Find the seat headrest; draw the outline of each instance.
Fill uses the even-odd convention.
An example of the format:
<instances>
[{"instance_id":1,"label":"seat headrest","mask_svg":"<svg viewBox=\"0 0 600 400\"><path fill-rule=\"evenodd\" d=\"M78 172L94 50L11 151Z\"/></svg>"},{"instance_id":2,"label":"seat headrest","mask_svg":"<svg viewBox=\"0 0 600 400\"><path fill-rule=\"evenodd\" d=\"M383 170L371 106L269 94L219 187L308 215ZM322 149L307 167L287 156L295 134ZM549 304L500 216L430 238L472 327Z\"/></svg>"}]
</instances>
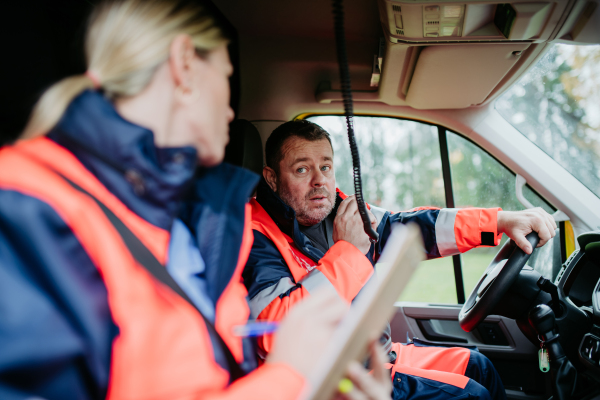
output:
<instances>
[{"instance_id":1,"label":"seat headrest","mask_svg":"<svg viewBox=\"0 0 600 400\"><path fill-rule=\"evenodd\" d=\"M230 140L225 150L225 156L224 161L250 170L262 176L263 162L263 150L262 141L259 133L255 126L247 120L238 119L231 122L230 127Z\"/></svg>"}]
</instances>

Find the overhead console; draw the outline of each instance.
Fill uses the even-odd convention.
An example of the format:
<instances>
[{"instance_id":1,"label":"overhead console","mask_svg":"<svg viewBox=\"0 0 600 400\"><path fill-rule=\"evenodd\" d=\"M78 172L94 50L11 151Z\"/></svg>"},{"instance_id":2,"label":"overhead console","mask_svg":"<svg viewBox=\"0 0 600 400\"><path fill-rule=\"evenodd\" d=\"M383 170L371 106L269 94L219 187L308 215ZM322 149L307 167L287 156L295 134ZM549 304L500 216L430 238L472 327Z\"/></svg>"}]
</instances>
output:
<instances>
[{"instance_id":1,"label":"overhead console","mask_svg":"<svg viewBox=\"0 0 600 400\"><path fill-rule=\"evenodd\" d=\"M404 104L419 109L453 109L481 105L509 86L533 63L546 47L546 43L554 41L565 43L600 43L600 16L600 9L595 0L512 0L508 2L491 1L379 0L381 21L386 38L389 59L405 54L404 67L400 74L400 85L386 74L387 60L383 59L382 86L393 85L379 88L380 98L389 104ZM398 69L392 69L392 74L398 74Z\"/></svg>"},{"instance_id":2,"label":"overhead console","mask_svg":"<svg viewBox=\"0 0 600 400\"><path fill-rule=\"evenodd\" d=\"M464 1L460 2L448 1L379 0L381 21L391 43L433 43L456 42L512 42L517 41L542 42L554 39L573 9L577 15L570 22L568 32L562 32L563 40L577 40L577 36L587 36L586 27L589 22L593 23L597 3L593 1L570 2L565 0L549 1L524 0L505 2L497 1ZM590 42L588 37L580 37L585 42Z\"/></svg>"},{"instance_id":3,"label":"overhead console","mask_svg":"<svg viewBox=\"0 0 600 400\"><path fill-rule=\"evenodd\" d=\"M441 2L437 3L405 2L385 0L382 15L382 22L387 29L390 41L394 43L475 41L494 41L498 42L532 40L547 40L555 24L548 24L551 14L557 3L551 2L529 2L500 3L496 2L480 3L459 3Z\"/></svg>"},{"instance_id":4,"label":"overhead console","mask_svg":"<svg viewBox=\"0 0 600 400\"><path fill-rule=\"evenodd\" d=\"M550 43L562 43L583 44L600 43L600 0L513 0L509 2L491 1L414 0L378 0L379 9L384 38L379 49L375 49L371 84L376 90L353 93L355 102L379 102L394 106L408 106L418 109L457 109L482 105L492 100L513 83L544 53ZM316 98L321 104L341 101L341 92L323 84L317 91Z\"/></svg>"}]
</instances>

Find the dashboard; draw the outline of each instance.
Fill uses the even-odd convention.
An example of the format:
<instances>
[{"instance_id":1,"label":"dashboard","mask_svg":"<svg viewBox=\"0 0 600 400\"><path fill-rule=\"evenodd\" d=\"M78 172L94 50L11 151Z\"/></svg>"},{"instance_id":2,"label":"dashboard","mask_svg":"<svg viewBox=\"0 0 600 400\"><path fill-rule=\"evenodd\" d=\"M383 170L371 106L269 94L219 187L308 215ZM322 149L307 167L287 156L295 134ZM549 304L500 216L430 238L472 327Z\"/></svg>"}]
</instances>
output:
<instances>
[{"instance_id":1,"label":"dashboard","mask_svg":"<svg viewBox=\"0 0 600 400\"><path fill-rule=\"evenodd\" d=\"M556 320L561 337L561 341L571 361L588 375L600 381L600 231L582 234L578 238L580 249L573 252L559 270L554 281L560 293L562 315Z\"/></svg>"},{"instance_id":2,"label":"dashboard","mask_svg":"<svg viewBox=\"0 0 600 400\"><path fill-rule=\"evenodd\" d=\"M564 280L563 289L564 295L572 301L577 307L593 307L592 298L595 288L600 277L600 266L593 261L582 251L576 250L567 261L557 277L555 282L558 286L561 280L567 271L569 272Z\"/></svg>"}]
</instances>

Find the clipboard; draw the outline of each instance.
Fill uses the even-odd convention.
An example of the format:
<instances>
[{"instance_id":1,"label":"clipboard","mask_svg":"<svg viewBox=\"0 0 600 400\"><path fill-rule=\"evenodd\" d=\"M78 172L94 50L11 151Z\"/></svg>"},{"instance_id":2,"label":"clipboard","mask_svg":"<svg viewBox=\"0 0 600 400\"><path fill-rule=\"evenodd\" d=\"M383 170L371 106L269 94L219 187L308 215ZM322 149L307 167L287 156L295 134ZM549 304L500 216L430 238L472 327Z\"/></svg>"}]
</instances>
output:
<instances>
[{"instance_id":1,"label":"clipboard","mask_svg":"<svg viewBox=\"0 0 600 400\"><path fill-rule=\"evenodd\" d=\"M353 360L361 361L365 359L369 339L381 332L394 312L394 304L405 287L420 261L424 259L425 254L420 230L416 224L403 225L396 223L376 266L376 272L363 288L340 323L315 369L308 377L309 384L300 398L304 400L330 400L336 392L340 381L344 376L349 362Z\"/></svg>"}]
</instances>

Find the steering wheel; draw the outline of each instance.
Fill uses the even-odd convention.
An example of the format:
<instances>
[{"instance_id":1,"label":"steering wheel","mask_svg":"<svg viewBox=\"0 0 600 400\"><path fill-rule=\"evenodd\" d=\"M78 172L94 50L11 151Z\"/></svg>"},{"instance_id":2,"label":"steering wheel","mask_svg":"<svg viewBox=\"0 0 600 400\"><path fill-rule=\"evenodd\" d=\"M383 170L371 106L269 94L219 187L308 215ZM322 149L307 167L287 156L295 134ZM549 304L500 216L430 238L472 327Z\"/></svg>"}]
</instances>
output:
<instances>
[{"instance_id":1,"label":"steering wheel","mask_svg":"<svg viewBox=\"0 0 600 400\"><path fill-rule=\"evenodd\" d=\"M487 268L460 311L459 316L459 321L461 328L467 332L471 331L490 314L498 303L503 297L511 286L517 279L521 270L525 265L531 255L527 254L517 246L512 240L508 240L502 247L493 260ZM525 237L530 243L534 250L539 242L539 237L536 232L532 232Z\"/></svg>"}]
</instances>

